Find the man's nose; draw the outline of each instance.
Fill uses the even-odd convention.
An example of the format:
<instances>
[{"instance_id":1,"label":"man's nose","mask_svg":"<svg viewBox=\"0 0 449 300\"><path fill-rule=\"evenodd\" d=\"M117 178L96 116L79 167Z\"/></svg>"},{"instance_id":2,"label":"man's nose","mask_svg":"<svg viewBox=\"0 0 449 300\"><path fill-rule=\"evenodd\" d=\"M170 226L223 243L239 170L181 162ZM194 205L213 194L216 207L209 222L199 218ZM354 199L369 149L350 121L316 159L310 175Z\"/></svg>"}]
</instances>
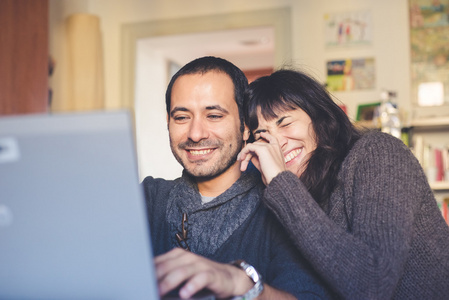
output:
<instances>
[{"instance_id":1,"label":"man's nose","mask_svg":"<svg viewBox=\"0 0 449 300\"><path fill-rule=\"evenodd\" d=\"M209 135L206 124L199 119L193 119L190 125L188 134L188 138L193 141L195 142L199 142L200 140L205 139L209 137Z\"/></svg>"}]
</instances>

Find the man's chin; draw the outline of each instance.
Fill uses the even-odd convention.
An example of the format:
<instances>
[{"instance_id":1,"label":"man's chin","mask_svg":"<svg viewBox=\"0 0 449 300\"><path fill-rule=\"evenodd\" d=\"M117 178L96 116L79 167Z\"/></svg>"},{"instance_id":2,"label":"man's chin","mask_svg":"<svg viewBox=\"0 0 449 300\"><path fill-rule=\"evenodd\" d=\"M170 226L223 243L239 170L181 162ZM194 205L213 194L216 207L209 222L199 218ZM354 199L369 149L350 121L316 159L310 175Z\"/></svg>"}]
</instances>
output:
<instances>
[{"instance_id":1,"label":"man's chin","mask_svg":"<svg viewBox=\"0 0 449 300\"><path fill-rule=\"evenodd\" d=\"M218 166L216 165L208 167L204 166L197 166L194 168L184 167L184 168L187 173L188 174L196 179L196 181L206 181L211 180L218 177L227 171L232 165L233 164L226 164L228 165L224 165Z\"/></svg>"},{"instance_id":2,"label":"man's chin","mask_svg":"<svg viewBox=\"0 0 449 300\"><path fill-rule=\"evenodd\" d=\"M222 173L222 172L217 173L215 170L211 171L212 170L198 170L194 169L194 170L189 169L185 169L186 173L193 177L197 180L204 181L212 179L216 177Z\"/></svg>"}]
</instances>

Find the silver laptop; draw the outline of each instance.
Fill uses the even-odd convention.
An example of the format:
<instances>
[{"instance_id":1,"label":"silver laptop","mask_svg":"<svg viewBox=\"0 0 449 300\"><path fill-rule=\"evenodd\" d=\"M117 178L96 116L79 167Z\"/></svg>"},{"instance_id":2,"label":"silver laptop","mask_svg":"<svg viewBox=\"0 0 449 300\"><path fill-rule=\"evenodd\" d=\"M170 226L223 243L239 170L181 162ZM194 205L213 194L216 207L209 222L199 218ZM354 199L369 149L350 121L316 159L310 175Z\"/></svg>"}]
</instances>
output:
<instances>
[{"instance_id":1,"label":"silver laptop","mask_svg":"<svg viewBox=\"0 0 449 300\"><path fill-rule=\"evenodd\" d=\"M33 115L10 117L0 117L0 299L158 299L145 205L138 180L133 136L129 113L123 112L97 112L54 115Z\"/></svg>"}]
</instances>

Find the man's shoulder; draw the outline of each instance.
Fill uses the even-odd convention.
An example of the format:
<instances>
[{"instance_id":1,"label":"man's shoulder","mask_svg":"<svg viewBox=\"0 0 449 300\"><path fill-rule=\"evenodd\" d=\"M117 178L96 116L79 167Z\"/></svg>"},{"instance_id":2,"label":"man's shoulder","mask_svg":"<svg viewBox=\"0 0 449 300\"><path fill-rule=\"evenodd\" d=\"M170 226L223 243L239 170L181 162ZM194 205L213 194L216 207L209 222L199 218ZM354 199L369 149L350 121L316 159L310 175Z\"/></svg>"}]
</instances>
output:
<instances>
[{"instance_id":1,"label":"man's shoulder","mask_svg":"<svg viewBox=\"0 0 449 300\"><path fill-rule=\"evenodd\" d=\"M155 178L151 176L147 176L142 182L141 184L147 201L156 201L161 198L167 197L170 192L174 187L179 179L172 180L168 180L161 178Z\"/></svg>"},{"instance_id":2,"label":"man's shoulder","mask_svg":"<svg viewBox=\"0 0 449 300\"><path fill-rule=\"evenodd\" d=\"M161 178L156 178L152 176L146 176L142 182L143 187L144 186L163 186L174 185L177 180L179 180L179 178L173 180L169 180Z\"/></svg>"}]
</instances>

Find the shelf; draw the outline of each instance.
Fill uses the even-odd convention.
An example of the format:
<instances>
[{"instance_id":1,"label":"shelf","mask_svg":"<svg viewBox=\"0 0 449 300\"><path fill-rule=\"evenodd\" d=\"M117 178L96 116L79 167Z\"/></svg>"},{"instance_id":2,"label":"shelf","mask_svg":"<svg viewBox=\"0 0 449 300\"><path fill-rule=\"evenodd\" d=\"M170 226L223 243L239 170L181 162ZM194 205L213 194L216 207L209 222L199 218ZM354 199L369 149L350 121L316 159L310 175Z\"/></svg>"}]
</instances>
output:
<instances>
[{"instance_id":1,"label":"shelf","mask_svg":"<svg viewBox=\"0 0 449 300\"><path fill-rule=\"evenodd\" d=\"M412 120L411 125L411 127L449 127L449 117L436 117L434 118L427 118Z\"/></svg>"},{"instance_id":2,"label":"shelf","mask_svg":"<svg viewBox=\"0 0 449 300\"><path fill-rule=\"evenodd\" d=\"M375 125L373 121L358 121L354 122L354 124L358 129L380 129L379 127Z\"/></svg>"},{"instance_id":3,"label":"shelf","mask_svg":"<svg viewBox=\"0 0 449 300\"><path fill-rule=\"evenodd\" d=\"M432 182L430 183L430 187L435 191L443 191L448 190L449 192L449 181L442 181L440 182Z\"/></svg>"}]
</instances>

